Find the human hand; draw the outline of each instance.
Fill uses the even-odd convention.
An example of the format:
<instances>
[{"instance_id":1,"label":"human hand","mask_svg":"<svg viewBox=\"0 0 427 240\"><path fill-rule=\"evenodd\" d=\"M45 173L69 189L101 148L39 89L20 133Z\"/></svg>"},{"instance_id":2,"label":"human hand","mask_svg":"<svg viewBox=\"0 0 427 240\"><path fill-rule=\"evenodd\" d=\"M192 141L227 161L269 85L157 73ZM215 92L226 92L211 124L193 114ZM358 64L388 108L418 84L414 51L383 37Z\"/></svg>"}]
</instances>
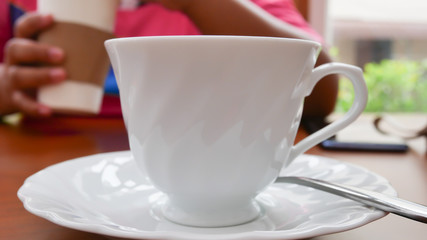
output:
<instances>
[{"instance_id":1,"label":"human hand","mask_svg":"<svg viewBox=\"0 0 427 240\"><path fill-rule=\"evenodd\" d=\"M4 64L0 66L0 115L3 115L15 112L21 112L27 115L35 117L43 117L50 116L52 112L50 108L44 105L39 103L35 100L36 90L38 87L63 81L66 77L65 69L55 66L63 61L65 56L63 50L57 47L39 43L34 40L38 34L49 27L53 24L53 18L49 15L43 15L36 13L29 13L19 19L14 30L16 37L8 41L5 48Z\"/></svg>"}]
</instances>

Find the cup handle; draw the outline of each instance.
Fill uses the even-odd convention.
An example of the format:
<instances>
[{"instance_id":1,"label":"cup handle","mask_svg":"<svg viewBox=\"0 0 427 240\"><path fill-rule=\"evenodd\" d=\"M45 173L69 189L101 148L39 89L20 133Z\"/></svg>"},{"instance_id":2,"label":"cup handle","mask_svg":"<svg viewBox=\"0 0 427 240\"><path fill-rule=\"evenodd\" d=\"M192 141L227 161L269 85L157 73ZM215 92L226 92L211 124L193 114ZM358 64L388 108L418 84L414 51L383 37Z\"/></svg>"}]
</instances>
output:
<instances>
[{"instance_id":1,"label":"cup handle","mask_svg":"<svg viewBox=\"0 0 427 240\"><path fill-rule=\"evenodd\" d=\"M363 112L366 106L368 93L362 70L358 67L351 65L340 63L328 63L315 68L312 72L311 78L308 85L306 96L310 95L317 82L324 77L331 74L341 74L348 77L354 87L355 97L354 101L350 109L344 116L325 127L306 137L297 144L292 147L288 158L285 165L289 165L295 158L312 147L332 136L337 132L350 124L357 119L359 115Z\"/></svg>"}]
</instances>

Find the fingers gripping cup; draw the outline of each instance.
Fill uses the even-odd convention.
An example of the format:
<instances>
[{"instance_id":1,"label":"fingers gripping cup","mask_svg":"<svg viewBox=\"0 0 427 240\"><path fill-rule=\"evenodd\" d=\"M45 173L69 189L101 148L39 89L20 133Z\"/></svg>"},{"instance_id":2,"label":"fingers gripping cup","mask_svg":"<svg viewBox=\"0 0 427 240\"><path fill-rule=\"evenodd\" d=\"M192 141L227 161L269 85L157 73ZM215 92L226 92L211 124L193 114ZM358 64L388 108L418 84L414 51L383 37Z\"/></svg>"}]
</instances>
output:
<instances>
[{"instance_id":1,"label":"fingers gripping cup","mask_svg":"<svg viewBox=\"0 0 427 240\"><path fill-rule=\"evenodd\" d=\"M153 185L168 197L163 207L163 214L167 219L180 224L205 227L217 227L241 224L257 218L262 211L254 198L277 178L282 167L288 165L299 155L316 144L332 135L356 119L366 105L367 92L361 69L353 66L335 63L313 68L320 48L319 44L311 41L277 38L230 36L177 36L173 37L149 37L114 39L105 42L118 82L123 113L133 155L138 166L149 178ZM351 80L355 88L355 101L350 111L342 118L323 129L307 137L297 145L293 144L300 122L304 97L309 95L315 84L326 75L335 73L344 74Z\"/></svg>"},{"instance_id":2,"label":"fingers gripping cup","mask_svg":"<svg viewBox=\"0 0 427 240\"><path fill-rule=\"evenodd\" d=\"M99 112L102 101L103 93L104 81L109 68L109 60L103 44L104 41L113 37L113 33L116 11L120 0L38 0L38 12L52 14L55 20L54 25L46 31L39 35L38 40L40 42L60 47L65 50L66 56L64 66L67 72L67 79L65 82L40 88L38 94L38 101L51 107L54 111L64 113L95 114Z\"/></svg>"}]
</instances>

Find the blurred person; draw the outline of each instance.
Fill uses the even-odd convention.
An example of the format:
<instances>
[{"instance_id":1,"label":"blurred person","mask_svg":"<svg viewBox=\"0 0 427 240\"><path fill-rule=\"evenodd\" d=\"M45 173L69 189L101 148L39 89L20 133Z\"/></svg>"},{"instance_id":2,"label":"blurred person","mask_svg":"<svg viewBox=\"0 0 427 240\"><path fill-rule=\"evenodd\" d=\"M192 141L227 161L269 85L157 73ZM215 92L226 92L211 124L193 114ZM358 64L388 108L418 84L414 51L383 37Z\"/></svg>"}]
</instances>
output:
<instances>
[{"instance_id":1,"label":"blurred person","mask_svg":"<svg viewBox=\"0 0 427 240\"><path fill-rule=\"evenodd\" d=\"M322 38L314 31L299 13L292 0L141 0L123 0L121 8L117 10L115 33L117 37L153 36L168 35L239 35L279 37L305 39L322 42ZM37 88L44 85L58 83L65 80L67 74L64 69L55 65L64 61L66 54L63 50L55 46L50 46L38 43L36 39L39 33L49 28L55 21L51 15L43 15L36 12L36 0L12 0L0 2L0 30L0 59L4 60L0 64L0 116L13 113L19 112L32 117L48 117L53 114L50 108L36 101ZM304 116L325 116L332 112L334 108L337 94L337 76L332 75L319 82L311 95L306 99L304 107ZM112 70L106 78L105 94L119 94ZM332 60L323 49L318 59L316 65L327 63ZM103 109L108 108L108 104L104 104Z\"/></svg>"}]
</instances>

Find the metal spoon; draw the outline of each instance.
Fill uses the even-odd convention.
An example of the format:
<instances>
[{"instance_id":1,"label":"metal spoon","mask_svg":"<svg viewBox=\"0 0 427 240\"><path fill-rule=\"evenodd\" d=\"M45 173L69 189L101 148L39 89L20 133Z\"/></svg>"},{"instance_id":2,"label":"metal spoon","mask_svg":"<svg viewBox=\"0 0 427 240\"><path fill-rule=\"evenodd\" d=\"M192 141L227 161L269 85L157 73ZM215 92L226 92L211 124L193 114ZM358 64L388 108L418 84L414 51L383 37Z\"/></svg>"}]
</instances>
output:
<instances>
[{"instance_id":1,"label":"metal spoon","mask_svg":"<svg viewBox=\"0 0 427 240\"><path fill-rule=\"evenodd\" d=\"M321 180L303 177L294 177L290 176L288 177L278 177L275 182L278 183L291 183L305 186L317 189L353 200L365 204L365 205L374 207L383 211L392 213L411 219L424 223L427 223L427 206L422 205L398 198L372 191L351 186L347 186L340 184L332 183Z\"/></svg>"}]
</instances>

